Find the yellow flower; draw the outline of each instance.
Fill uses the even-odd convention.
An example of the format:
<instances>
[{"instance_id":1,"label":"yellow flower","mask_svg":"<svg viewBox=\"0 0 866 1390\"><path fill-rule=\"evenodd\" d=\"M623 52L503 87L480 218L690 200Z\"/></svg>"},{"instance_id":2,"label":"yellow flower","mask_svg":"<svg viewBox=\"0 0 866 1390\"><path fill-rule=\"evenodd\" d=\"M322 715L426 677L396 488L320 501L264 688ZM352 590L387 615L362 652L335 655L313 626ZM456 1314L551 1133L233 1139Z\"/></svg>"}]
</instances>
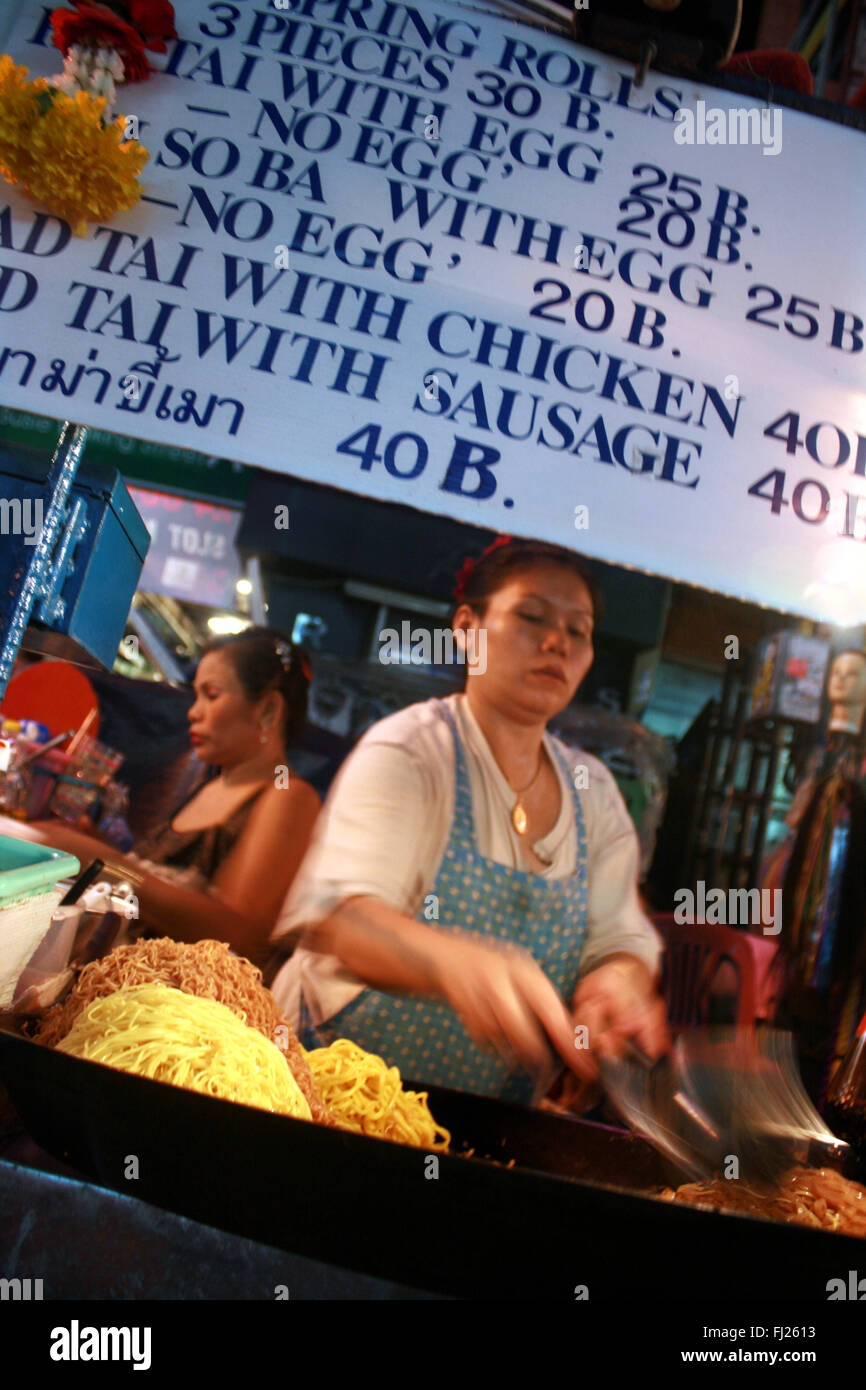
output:
<instances>
[{"instance_id":1,"label":"yellow flower","mask_svg":"<svg viewBox=\"0 0 866 1390\"><path fill-rule=\"evenodd\" d=\"M42 79L25 84L26 68L17 69L6 54L0 60L0 168L10 182L17 183L52 212L70 222L76 235L86 235L88 220L105 221L135 205L142 193L137 177L149 155L138 141L122 141L126 123L123 115L103 126L105 99L79 90L73 97L50 88Z\"/></svg>"},{"instance_id":2,"label":"yellow flower","mask_svg":"<svg viewBox=\"0 0 866 1390\"><path fill-rule=\"evenodd\" d=\"M0 168L9 181L16 182L27 167L27 149L30 132L38 119L40 110L37 83L26 83L27 67L17 67L8 55L1 55L0 60Z\"/></svg>"}]
</instances>

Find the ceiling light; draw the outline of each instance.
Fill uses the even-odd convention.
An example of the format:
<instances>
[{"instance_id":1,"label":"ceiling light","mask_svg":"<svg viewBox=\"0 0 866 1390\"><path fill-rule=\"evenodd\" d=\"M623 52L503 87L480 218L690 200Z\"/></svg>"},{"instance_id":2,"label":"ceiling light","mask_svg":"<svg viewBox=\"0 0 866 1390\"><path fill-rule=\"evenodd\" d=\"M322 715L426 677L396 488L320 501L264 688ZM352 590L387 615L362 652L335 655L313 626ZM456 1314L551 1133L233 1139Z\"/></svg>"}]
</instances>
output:
<instances>
[{"instance_id":1,"label":"ceiling light","mask_svg":"<svg viewBox=\"0 0 866 1390\"><path fill-rule=\"evenodd\" d=\"M207 621L208 628L216 635L232 635L245 630L252 625L249 620L234 614L225 613L212 615Z\"/></svg>"}]
</instances>

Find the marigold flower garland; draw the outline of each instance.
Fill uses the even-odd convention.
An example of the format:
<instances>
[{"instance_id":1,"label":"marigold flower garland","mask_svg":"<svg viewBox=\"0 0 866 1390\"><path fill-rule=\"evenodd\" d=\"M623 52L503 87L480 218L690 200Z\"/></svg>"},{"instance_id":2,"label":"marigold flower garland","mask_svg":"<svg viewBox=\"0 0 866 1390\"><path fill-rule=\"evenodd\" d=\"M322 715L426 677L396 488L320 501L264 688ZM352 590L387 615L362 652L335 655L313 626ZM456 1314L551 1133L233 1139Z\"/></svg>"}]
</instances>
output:
<instances>
[{"instance_id":1,"label":"marigold flower garland","mask_svg":"<svg viewBox=\"0 0 866 1390\"><path fill-rule=\"evenodd\" d=\"M16 65L9 55L0 55L0 173L56 214L70 222L76 235L86 235L89 220L107 221L118 212L133 207L142 195L138 177L149 154L136 138L127 138L129 122L123 115L110 118L119 82L146 80L152 72L145 51L166 52L165 40L176 36L173 7L165 0L112 0L105 4L82 0L71 0L75 10L57 9L51 15L55 44L64 54L64 71L56 77L27 82L28 68Z\"/></svg>"}]
</instances>

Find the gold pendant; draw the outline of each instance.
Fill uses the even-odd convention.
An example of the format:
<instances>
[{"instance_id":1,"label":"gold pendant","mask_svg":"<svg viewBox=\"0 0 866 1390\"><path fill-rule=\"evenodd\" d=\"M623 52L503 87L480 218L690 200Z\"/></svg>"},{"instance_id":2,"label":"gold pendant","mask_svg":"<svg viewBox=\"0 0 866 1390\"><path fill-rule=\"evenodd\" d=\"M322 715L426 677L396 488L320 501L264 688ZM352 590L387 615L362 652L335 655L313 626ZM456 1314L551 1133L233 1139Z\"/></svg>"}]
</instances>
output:
<instances>
[{"instance_id":1,"label":"gold pendant","mask_svg":"<svg viewBox=\"0 0 866 1390\"><path fill-rule=\"evenodd\" d=\"M525 835L527 828L527 816L519 797L512 811L511 819L516 832L520 835Z\"/></svg>"}]
</instances>

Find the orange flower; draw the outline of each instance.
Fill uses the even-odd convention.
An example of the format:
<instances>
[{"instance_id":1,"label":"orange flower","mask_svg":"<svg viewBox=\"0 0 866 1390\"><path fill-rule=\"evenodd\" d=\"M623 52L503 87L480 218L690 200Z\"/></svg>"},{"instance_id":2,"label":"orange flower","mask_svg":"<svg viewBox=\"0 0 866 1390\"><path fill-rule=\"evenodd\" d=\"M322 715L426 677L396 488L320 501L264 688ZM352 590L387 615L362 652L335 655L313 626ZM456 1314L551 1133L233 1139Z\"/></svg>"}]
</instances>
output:
<instances>
[{"instance_id":1,"label":"orange flower","mask_svg":"<svg viewBox=\"0 0 866 1390\"><path fill-rule=\"evenodd\" d=\"M0 169L9 181L16 183L54 213L70 222L76 235L85 235L89 219L105 221L135 205L142 193L137 177L149 155L138 141L123 141L126 119L119 115L111 124L102 123L106 100L78 90L72 97L49 87L43 79L25 84L27 68L18 68L5 56L0 59Z\"/></svg>"},{"instance_id":2,"label":"orange flower","mask_svg":"<svg viewBox=\"0 0 866 1390\"><path fill-rule=\"evenodd\" d=\"M17 67L8 55L1 55L0 60L0 169L10 182L18 181L22 169L26 167L28 142L32 128L39 117L40 110L36 83L26 83L27 67Z\"/></svg>"}]
</instances>

